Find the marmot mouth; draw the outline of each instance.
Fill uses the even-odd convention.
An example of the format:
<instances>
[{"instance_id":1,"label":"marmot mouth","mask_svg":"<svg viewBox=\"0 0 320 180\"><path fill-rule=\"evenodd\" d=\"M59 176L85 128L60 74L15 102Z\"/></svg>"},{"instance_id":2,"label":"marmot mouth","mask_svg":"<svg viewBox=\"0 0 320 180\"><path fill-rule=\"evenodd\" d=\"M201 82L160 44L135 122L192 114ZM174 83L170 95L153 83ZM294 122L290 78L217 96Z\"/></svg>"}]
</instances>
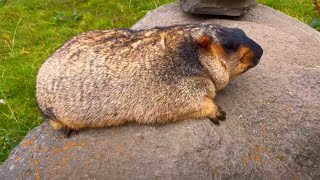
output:
<instances>
[{"instance_id":1,"label":"marmot mouth","mask_svg":"<svg viewBox=\"0 0 320 180\"><path fill-rule=\"evenodd\" d=\"M253 61L255 67L259 62L260 60L260 58L256 58L258 57L254 58L254 60Z\"/></svg>"},{"instance_id":2,"label":"marmot mouth","mask_svg":"<svg viewBox=\"0 0 320 180\"><path fill-rule=\"evenodd\" d=\"M244 64L248 65L248 68L251 68L255 66L259 63L260 59L254 56L254 53L252 51L248 51L244 53L240 59L240 62Z\"/></svg>"}]
</instances>

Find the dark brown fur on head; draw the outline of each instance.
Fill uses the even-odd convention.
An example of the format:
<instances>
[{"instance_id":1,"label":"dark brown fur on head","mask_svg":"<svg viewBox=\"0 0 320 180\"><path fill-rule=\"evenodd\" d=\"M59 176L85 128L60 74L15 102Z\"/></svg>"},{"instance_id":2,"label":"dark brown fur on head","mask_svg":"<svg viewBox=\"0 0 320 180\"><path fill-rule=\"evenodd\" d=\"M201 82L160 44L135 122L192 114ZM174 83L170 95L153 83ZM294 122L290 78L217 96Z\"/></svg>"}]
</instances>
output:
<instances>
[{"instance_id":1,"label":"dark brown fur on head","mask_svg":"<svg viewBox=\"0 0 320 180\"><path fill-rule=\"evenodd\" d=\"M215 37L210 37L210 30L206 31L204 35L199 38L203 45L203 39L207 40L212 39L211 46L211 51L217 56L224 60L220 62L227 68L230 73L230 79L232 79L238 75L257 65L263 53L261 46L251 39L247 37L245 33L241 29L235 28L226 28L220 26L220 28L215 27L213 31L214 31Z\"/></svg>"}]
</instances>

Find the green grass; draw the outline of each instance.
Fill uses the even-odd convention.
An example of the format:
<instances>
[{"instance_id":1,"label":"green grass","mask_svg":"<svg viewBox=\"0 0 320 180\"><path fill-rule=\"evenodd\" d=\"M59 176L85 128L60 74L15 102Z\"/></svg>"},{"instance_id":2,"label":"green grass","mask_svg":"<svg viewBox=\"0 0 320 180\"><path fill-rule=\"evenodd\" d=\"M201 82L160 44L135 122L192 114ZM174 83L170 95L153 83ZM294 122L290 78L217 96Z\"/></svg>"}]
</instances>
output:
<instances>
[{"instance_id":1,"label":"green grass","mask_svg":"<svg viewBox=\"0 0 320 180\"><path fill-rule=\"evenodd\" d=\"M312 2L312 0L256 0L259 2L272 8L277 9L307 24L311 24L310 23L314 18L319 17Z\"/></svg>"},{"instance_id":2,"label":"green grass","mask_svg":"<svg viewBox=\"0 0 320 180\"><path fill-rule=\"evenodd\" d=\"M0 99L4 100L6 104L0 103L0 163L4 161L9 153L31 129L37 126L43 122L38 110L35 98L35 81L37 72L43 61L47 58L65 41L71 37L85 31L96 29L105 29L113 27L130 27L137 21L144 16L146 12L157 7L162 4L172 2L172 0L114 0L110 1L100 0L85 0L81 1L65 0L56 1L50 0L7 0L9 1L0 0Z\"/></svg>"},{"instance_id":3,"label":"green grass","mask_svg":"<svg viewBox=\"0 0 320 180\"><path fill-rule=\"evenodd\" d=\"M71 37L85 31L96 29L105 29L115 27L130 27L137 21L144 16L146 12L163 4L173 2L174 0L85 0L78 1L74 0L0 0L0 164L4 161L10 152L31 129L39 125L43 122L38 110L35 98L35 81L37 72L41 64L64 42ZM299 19L304 22L308 23L318 15L312 5L312 0L258 0L267 5L283 11ZM5 103L1 104L2 99Z\"/></svg>"}]
</instances>

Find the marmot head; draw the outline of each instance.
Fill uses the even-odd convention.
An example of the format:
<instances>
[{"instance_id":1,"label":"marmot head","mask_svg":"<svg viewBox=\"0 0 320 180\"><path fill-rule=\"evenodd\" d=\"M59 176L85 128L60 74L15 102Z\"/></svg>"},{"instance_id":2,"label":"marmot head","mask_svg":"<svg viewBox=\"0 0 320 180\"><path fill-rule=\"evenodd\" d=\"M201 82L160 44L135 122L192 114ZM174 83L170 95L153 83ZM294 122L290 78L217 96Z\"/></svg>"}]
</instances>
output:
<instances>
[{"instance_id":1,"label":"marmot head","mask_svg":"<svg viewBox=\"0 0 320 180\"><path fill-rule=\"evenodd\" d=\"M207 48L209 52L213 55L215 60L219 60L224 68L228 71L231 79L235 78L238 75L257 65L258 64L263 53L263 48L254 41L248 37L246 35L241 29L235 28L228 28L221 26L207 25L206 31L203 32L198 41L199 45L203 48Z\"/></svg>"}]
</instances>

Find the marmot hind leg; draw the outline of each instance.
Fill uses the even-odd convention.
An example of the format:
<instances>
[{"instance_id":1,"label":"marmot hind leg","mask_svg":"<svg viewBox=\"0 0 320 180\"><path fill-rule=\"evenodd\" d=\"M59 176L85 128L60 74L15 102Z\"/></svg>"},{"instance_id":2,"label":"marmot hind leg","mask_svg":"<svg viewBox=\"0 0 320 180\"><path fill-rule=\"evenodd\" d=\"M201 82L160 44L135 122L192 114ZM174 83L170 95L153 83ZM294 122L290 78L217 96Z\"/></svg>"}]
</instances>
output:
<instances>
[{"instance_id":1,"label":"marmot hind leg","mask_svg":"<svg viewBox=\"0 0 320 180\"><path fill-rule=\"evenodd\" d=\"M60 130L68 128L67 127L59 121L57 120L49 120L49 124L51 125L54 130Z\"/></svg>"},{"instance_id":2,"label":"marmot hind leg","mask_svg":"<svg viewBox=\"0 0 320 180\"><path fill-rule=\"evenodd\" d=\"M72 134L76 134L78 131L74 129L72 129L62 123L58 120L49 120L49 124L51 125L54 130L61 130L65 136L65 137L69 138Z\"/></svg>"},{"instance_id":3,"label":"marmot hind leg","mask_svg":"<svg viewBox=\"0 0 320 180\"><path fill-rule=\"evenodd\" d=\"M42 108L38 105L39 110L43 118L44 119L49 122L50 126L55 130L64 130L67 137L69 137L73 130L73 129L68 126L61 121L57 119L56 115L53 112L53 108L48 108L45 106Z\"/></svg>"}]
</instances>

